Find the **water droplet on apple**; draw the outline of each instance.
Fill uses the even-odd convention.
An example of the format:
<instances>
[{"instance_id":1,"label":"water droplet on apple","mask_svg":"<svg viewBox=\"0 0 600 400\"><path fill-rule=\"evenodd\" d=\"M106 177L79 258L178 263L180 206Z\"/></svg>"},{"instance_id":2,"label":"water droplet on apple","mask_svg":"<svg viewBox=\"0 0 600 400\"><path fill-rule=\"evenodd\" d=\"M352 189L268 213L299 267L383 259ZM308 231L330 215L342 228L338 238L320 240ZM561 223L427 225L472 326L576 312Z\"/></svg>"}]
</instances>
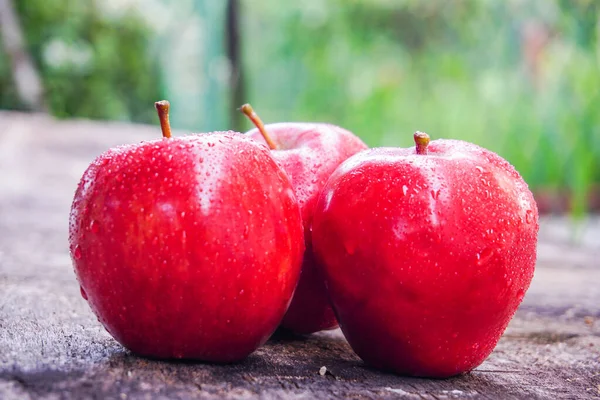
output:
<instances>
[{"instance_id":1,"label":"water droplet on apple","mask_svg":"<svg viewBox=\"0 0 600 400\"><path fill-rule=\"evenodd\" d=\"M440 192L439 188L438 190L431 190L431 195L434 200L437 200L439 196Z\"/></svg>"},{"instance_id":2,"label":"water droplet on apple","mask_svg":"<svg viewBox=\"0 0 600 400\"><path fill-rule=\"evenodd\" d=\"M81 249L79 245L78 245L74 248L73 255L74 259L78 260L81 259L82 255Z\"/></svg>"},{"instance_id":3,"label":"water droplet on apple","mask_svg":"<svg viewBox=\"0 0 600 400\"><path fill-rule=\"evenodd\" d=\"M476 262L478 266L482 266L483 265L490 260L494 253L494 249L490 247L486 248L482 251L483 252L477 254L477 262Z\"/></svg>"},{"instance_id":4,"label":"water droplet on apple","mask_svg":"<svg viewBox=\"0 0 600 400\"><path fill-rule=\"evenodd\" d=\"M408 187L405 185L403 185L402 188L403 195L406 196L406 195L408 191Z\"/></svg>"},{"instance_id":5,"label":"water droplet on apple","mask_svg":"<svg viewBox=\"0 0 600 400\"><path fill-rule=\"evenodd\" d=\"M533 221L533 211L531 210L527 210L526 212L525 219L526 223L531 224Z\"/></svg>"},{"instance_id":6,"label":"water droplet on apple","mask_svg":"<svg viewBox=\"0 0 600 400\"><path fill-rule=\"evenodd\" d=\"M93 233L98 233L99 231L99 222L96 220L92 220L90 226L90 231Z\"/></svg>"},{"instance_id":7,"label":"water droplet on apple","mask_svg":"<svg viewBox=\"0 0 600 400\"><path fill-rule=\"evenodd\" d=\"M83 288L83 287L80 286L80 291L82 298L86 300L87 302L88 298L87 294Z\"/></svg>"},{"instance_id":8,"label":"water droplet on apple","mask_svg":"<svg viewBox=\"0 0 600 400\"><path fill-rule=\"evenodd\" d=\"M485 172L484 171L482 167L480 166L475 166L476 169L481 173Z\"/></svg>"},{"instance_id":9,"label":"water droplet on apple","mask_svg":"<svg viewBox=\"0 0 600 400\"><path fill-rule=\"evenodd\" d=\"M348 254L353 255L355 252L356 248L356 244L352 242L349 241L344 243L344 247L346 251Z\"/></svg>"}]
</instances>

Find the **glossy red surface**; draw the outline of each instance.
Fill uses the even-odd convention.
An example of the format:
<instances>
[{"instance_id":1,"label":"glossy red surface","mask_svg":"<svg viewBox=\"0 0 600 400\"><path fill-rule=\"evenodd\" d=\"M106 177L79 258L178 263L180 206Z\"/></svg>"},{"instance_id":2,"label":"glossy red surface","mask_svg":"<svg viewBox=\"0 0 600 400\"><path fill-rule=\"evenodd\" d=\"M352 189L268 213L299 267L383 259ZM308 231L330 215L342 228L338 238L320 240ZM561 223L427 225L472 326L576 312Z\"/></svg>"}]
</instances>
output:
<instances>
[{"instance_id":1,"label":"glossy red surface","mask_svg":"<svg viewBox=\"0 0 600 400\"><path fill-rule=\"evenodd\" d=\"M329 177L339 164L351 156L367 147L358 137L346 130L333 125L309 123L278 123L265 125L270 136L279 146L279 150L272 150L273 157L289 176L301 209L305 232L306 250L300 280L289 309L282 322L282 326L297 333L305 334L337 327L337 322L329 302L322 277L316 265L312 250L310 228L318 195ZM265 144L263 138L257 128L247 132L253 138Z\"/></svg>"},{"instance_id":2,"label":"glossy red surface","mask_svg":"<svg viewBox=\"0 0 600 400\"><path fill-rule=\"evenodd\" d=\"M512 166L494 153L465 142L449 140L438 140L430 142L428 155L417 155L414 148L406 149L388 148L368 150L350 158L335 171L321 194L313 222L313 247L322 264L330 296L343 332L356 353L369 364L401 374L431 377L447 377L471 370L480 364L492 351L520 303L533 277L536 254L538 215L536 204L526 184Z\"/></svg>"},{"instance_id":3,"label":"glossy red surface","mask_svg":"<svg viewBox=\"0 0 600 400\"><path fill-rule=\"evenodd\" d=\"M164 139L111 149L96 159L84 174L75 195L70 218L70 250L82 293L101 322L117 341L140 355L163 358L183 358L222 362L238 361L263 344L279 324L289 304L299 275L304 246L300 211L287 176L277 165L266 148L239 134L227 132Z\"/></svg>"}]
</instances>

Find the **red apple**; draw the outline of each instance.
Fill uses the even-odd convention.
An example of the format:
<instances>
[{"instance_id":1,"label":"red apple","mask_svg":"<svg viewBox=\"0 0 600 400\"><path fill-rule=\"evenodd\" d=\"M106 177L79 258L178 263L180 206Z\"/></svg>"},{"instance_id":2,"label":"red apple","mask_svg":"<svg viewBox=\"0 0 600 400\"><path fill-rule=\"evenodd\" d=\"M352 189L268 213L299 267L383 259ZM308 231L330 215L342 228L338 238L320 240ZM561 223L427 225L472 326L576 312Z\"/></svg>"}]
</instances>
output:
<instances>
[{"instance_id":1,"label":"red apple","mask_svg":"<svg viewBox=\"0 0 600 400\"><path fill-rule=\"evenodd\" d=\"M110 149L95 160L83 175L76 192L70 216L70 250L82 293L101 322L115 339L130 350L141 355L160 358L181 358L220 362L241 360L266 341L279 324L289 304L299 276L304 248L301 214L289 180L264 147L238 133L222 132L171 138L166 114L168 103L158 102L164 139Z\"/></svg>"},{"instance_id":2,"label":"red apple","mask_svg":"<svg viewBox=\"0 0 600 400\"><path fill-rule=\"evenodd\" d=\"M334 125L319 123L278 123L265 126L249 104L242 106L241 111L249 117L257 127L247 133L251 137L268 145L273 157L289 176L301 209L304 226L306 250L300 279L291 304L282 322L283 327L296 333L307 334L322 330L336 328L338 324L328 299L323 279L318 270L312 249L310 228L318 195L329 177L339 164L351 156L367 147L358 137L346 130Z\"/></svg>"},{"instance_id":3,"label":"red apple","mask_svg":"<svg viewBox=\"0 0 600 400\"><path fill-rule=\"evenodd\" d=\"M403 374L427 377L449 377L475 368L491 353L528 289L534 271L538 226L538 214L536 204L525 182L510 164L494 153L472 144L454 140L429 141L427 134L415 133L416 148L384 148L365 151L345 161L333 174L320 195L313 222L313 246L322 264L328 290L342 330L354 351L365 361L373 366Z\"/></svg>"}]
</instances>

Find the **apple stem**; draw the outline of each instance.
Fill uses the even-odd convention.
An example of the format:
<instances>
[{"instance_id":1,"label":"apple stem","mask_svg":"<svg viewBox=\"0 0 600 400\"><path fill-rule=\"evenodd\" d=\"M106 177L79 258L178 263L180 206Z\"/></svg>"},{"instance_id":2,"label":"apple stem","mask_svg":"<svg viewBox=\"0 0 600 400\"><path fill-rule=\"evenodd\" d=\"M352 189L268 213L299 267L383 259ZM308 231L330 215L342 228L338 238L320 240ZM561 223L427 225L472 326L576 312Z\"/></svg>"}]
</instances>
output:
<instances>
[{"instance_id":1,"label":"apple stem","mask_svg":"<svg viewBox=\"0 0 600 400\"><path fill-rule=\"evenodd\" d=\"M245 104L240 107L240 111L247 116L260 132L267 144L271 150L277 150L278 148L277 144L274 142L268 133L262 121L259 116L255 112L250 104Z\"/></svg>"},{"instance_id":2,"label":"apple stem","mask_svg":"<svg viewBox=\"0 0 600 400\"><path fill-rule=\"evenodd\" d=\"M430 138L428 134L423 132L418 131L414 133L414 139L416 147L416 153L420 155L426 155L428 154L428 150L427 148L429 144L430 140Z\"/></svg>"},{"instance_id":3,"label":"apple stem","mask_svg":"<svg viewBox=\"0 0 600 400\"><path fill-rule=\"evenodd\" d=\"M155 107L157 111L159 119L163 137L166 138L171 138L171 129L169 121L169 113L170 103L166 100L163 100L155 102Z\"/></svg>"}]
</instances>

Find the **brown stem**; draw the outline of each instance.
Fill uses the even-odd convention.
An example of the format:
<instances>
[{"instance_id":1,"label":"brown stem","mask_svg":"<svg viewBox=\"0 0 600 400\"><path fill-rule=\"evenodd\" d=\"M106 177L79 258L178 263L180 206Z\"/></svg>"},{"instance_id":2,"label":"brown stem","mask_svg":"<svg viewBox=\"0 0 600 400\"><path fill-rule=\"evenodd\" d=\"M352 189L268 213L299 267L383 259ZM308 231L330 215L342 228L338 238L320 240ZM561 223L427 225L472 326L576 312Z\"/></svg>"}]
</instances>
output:
<instances>
[{"instance_id":1,"label":"brown stem","mask_svg":"<svg viewBox=\"0 0 600 400\"><path fill-rule=\"evenodd\" d=\"M170 103L166 100L163 100L155 102L155 107L157 111L160 122L163 138L171 138L171 129L169 121L169 113Z\"/></svg>"},{"instance_id":2,"label":"brown stem","mask_svg":"<svg viewBox=\"0 0 600 400\"><path fill-rule=\"evenodd\" d=\"M414 139L416 147L416 153L420 155L426 155L428 154L428 150L427 148L429 144L430 140L430 139L429 135L423 132L418 131L414 133Z\"/></svg>"},{"instance_id":3,"label":"brown stem","mask_svg":"<svg viewBox=\"0 0 600 400\"><path fill-rule=\"evenodd\" d=\"M267 132L263 123L259 116L254 111L250 104L245 104L241 106L240 111L248 117L257 128L260 132L267 144L271 150L277 150L278 148L277 144L274 142Z\"/></svg>"}]
</instances>

